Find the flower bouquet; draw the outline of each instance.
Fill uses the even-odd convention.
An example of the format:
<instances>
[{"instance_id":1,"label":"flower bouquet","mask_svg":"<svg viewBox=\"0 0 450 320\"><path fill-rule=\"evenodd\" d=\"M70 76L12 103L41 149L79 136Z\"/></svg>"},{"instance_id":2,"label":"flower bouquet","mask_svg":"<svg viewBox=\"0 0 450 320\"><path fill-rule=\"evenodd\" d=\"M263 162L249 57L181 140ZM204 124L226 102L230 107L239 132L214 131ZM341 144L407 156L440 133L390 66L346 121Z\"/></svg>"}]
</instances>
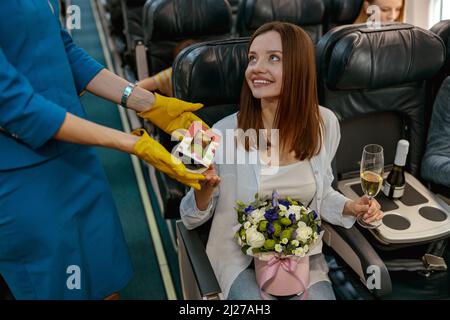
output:
<instances>
[{"instance_id":1,"label":"flower bouquet","mask_svg":"<svg viewBox=\"0 0 450 320\"><path fill-rule=\"evenodd\" d=\"M317 243L321 233L321 221L319 216L315 211L308 208L299 201L289 198L279 199L275 190L271 199L260 199L257 193L253 202L247 205L238 200L236 209L239 226L235 236L243 253L254 257L256 278L261 290L262 297L267 298L266 292L278 296L287 296L305 292L309 282L309 259L307 255ZM302 296L306 299L306 293Z\"/></svg>"}]
</instances>

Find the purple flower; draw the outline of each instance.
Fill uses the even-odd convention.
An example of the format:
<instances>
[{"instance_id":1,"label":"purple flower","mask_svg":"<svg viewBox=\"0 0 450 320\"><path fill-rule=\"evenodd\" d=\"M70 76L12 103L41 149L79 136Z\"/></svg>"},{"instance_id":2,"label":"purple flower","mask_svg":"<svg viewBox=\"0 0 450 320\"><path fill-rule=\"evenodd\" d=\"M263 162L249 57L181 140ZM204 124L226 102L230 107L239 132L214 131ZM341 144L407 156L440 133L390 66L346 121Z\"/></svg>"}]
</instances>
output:
<instances>
[{"instance_id":1,"label":"purple flower","mask_svg":"<svg viewBox=\"0 0 450 320\"><path fill-rule=\"evenodd\" d=\"M317 234L320 234L321 230L321 228L318 224L317 227L317 232L316 230Z\"/></svg>"},{"instance_id":2,"label":"purple flower","mask_svg":"<svg viewBox=\"0 0 450 320\"><path fill-rule=\"evenodd\" d=\"M293 224L294 222L295 224L296 220L295 214L291 214L290 213L289 218Z\"/></svg>"},{"instance_id":3,"label":"purple flower","mask_svg":"<svg viewBox=\"0 0 450 320\"><path fill-rule=\"evenodd\" d=\"M264 215L265 218L270 222L272 222L278 219L278 215L275 209L273 208L268 210L267 210Z\"/></svg>"},{"instance_id":4,"label":"purple flower","mask_svg":"<svg viewBox=\"0 0 450 320\"><path fill-rule=\"evenodd\" d=\"M314 209L313 212L313 218L316 219L318 218L318 215L316 211Z\"/></svg>"},{"instance_id":5,"label":"purple flower","mask_svg":"<svg viewBox=\"0 0 450 320\"><path fill-rule=\"evenodd\" d=\"M275 231L275 229L272 223L273 222L269 222L266 227L266 230L268 234L273 234Z\"/></svg>"},{"instance_id":6,"label":"purple flower","mask_svg":"<svg viewBox=\"0 0 450 320\"><path fill-rule=\"evenodd\" d=\"M286 200L279 200L279 204L280 204L288 208L289 208L290 204L290 202Z\"/></svg>"},{"instance_id":7,"label":"purple flower","mask_svg":"<svg viewBox=\"0 0 450 320\"><path fill-rule=\"evenodd\" d=\"M279 203L278 198L279 200L279 196L276 190L274 190L272 194L272 205L273 207L277 207Z\"/></svg>"},{"instance_id":8,"label":"purple flower","mask_svg":"<svg viewBox=\"0 0 450 320\"><path fill-rule=\"evenodd\" d=\"M245 214L249 214L255 210L255 209L254 207L250 205L250 206L244 209Z\"/></svg>"}]
</instances>

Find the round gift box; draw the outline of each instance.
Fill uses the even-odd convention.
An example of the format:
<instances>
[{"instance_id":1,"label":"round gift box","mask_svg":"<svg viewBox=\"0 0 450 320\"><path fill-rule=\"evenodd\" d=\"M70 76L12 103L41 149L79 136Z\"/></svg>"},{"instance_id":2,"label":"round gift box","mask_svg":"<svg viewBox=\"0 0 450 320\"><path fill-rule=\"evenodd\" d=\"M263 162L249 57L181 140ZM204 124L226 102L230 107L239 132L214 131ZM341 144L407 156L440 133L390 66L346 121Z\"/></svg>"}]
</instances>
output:
<instances>
[{"instance_id":1,"label":"round gift box","mask_svg":"<svg viewBox=\"0 0 450 320\"><path fill-rule=\"evenodd\" d=\"M280 264L273 278L269 280L265 283L263 288L261 288L264 273L268 272L268 268L272 268L275 266L269 266L269 261L264 261L254 257L256 279L258 284L262 290L269 294L277 296L287 296L301 293L308 287L309 279L309 257L298 259L298 263L294 272L287 271L282 265L281 266L283 259L296 259L298 258L282 258L276 263Z\"/></svg>"}]
</instances>

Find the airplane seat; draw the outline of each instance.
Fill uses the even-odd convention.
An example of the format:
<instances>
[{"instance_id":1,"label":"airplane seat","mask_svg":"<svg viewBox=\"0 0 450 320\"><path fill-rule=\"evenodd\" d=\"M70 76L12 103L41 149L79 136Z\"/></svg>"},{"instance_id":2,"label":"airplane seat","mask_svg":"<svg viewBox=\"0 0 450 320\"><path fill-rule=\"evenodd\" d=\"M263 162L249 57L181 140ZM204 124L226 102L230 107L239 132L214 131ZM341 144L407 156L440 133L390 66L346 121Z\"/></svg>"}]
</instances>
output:
<instances>
[{"instance_id":1,"label":"airplane seat","mask_svg":"<svg viewBox=\"0 0 450 320\"><path fill-rule=\"evenodd\" d=\"M231 9L227 0L148 0L145 4L144 9L143 22L144 42L147 48L148 74L151 76L167 68L171 67L174 59L174 50L177 44L184 40L192 39L202 41L215 40L227 38L231 37Z\"/></svg>"},{"instance_id":2,"label":"airplane seat","mask_svg":"<svg viewBox=\"0 0 450 320\"><path fill-rule=\"evenodd\" d=\"M315 44L323 34L323 29L322 25L325 11L325 5L323 0L242 0L239 5L236 22L236 32L241 37L251 36L259 27L265 23L272 21L278 21L289 22L301 26L311 37Z\"/></svg>"},{"instance_id":3,"label":"airplane seat","mask_svg":"<svg viewBox=\"0 0 450 320\"><path fill-rule=\"evenodd\" d=\"M330 30L335 27L342 25L348 25L353 24L359 15L363 4L363 0L326 0L326 9L324 22L323 26L324 34Z\"/></svg>"},{"instance_id":4,"label":"airplane seat","mask_svg":"<svg viewBox=\"0 0 450 320\"><path fill-rule=\"evenodd\" d=\"M227 115L236 112L247 61L247 51L248 39L238 39L198 44L183 51L176 61L174 68L174 91L176 97L190 101L201 100L205 102L205 107L201 110L203 119L212 124ZM177 221L178 253L184 299L222 299L221 290L213 271L205 250L212 218L207 223L193 230L188 230L181 221ZM350 284L346 278L346 270L336 263L334 253L324 249L324 253L330 268L329 276L333 283L334 290L341 293L346 298L350 299L371 298L366 292L358 288L358 283Z\"/></svg>"},{"instance_id":5,"label":"airplane seat","mask_svg":"<svg viewBox=\"0 0 450 320\"><path fill-rule=\"evenodd\" d=\"M329 31L317 44L317 59L319 100L322 105L330 109L336 114L341 126L341 141L335 160L335 174L337 188L348 197L355 198L362 195L359 167L363 146L374 142L384 147L385 171L393 165L397 140L404 139L410 140L410 148L406 165L408 183L404 197L395 201L385 198L381 191L377 198L386 214L380 227L374 230L360 228L357 223L350 230L326 224L325 242L339 255L374 296L382 299L407 298L419 298L425 293L438 298L450 296L448 272L441 272L450 257L445 245L450 233L448 212L442 211L435 197L420 182L420 166L425 147L426 133L425 129L426 83L441 69L445 59L445 47L441 39L431 32L408 24L391 23L382 25L381 29L370 29L362 25L340 26ZM443 217L440 223L421 220L421 207L436 206ZM372 279L371 266L377 266L380 286L372 287L368 281ZM434 224L427 232L421 230L427 223ZM408 233L410 227L421 231ZM432 258L439 262L435 270Z\"/></svg>"},{"instance_id":6,"label":"airplane seat","mask_svg":"<svg viewBox=\"0 0 450 320\"><path fill-rule=\"evenodd\" d=\"M240 38L227 40L206 42L191 46L182 51L174 63L173 82L174 96L187 101L202 101L205 106L196 113L210 126L225 117L238 111L238 105L247 62L247 49L249 38ZM183 295L185 299L221 299L221 290L205 251L211 220L194 230L187 230L181 221L177 221L178 254ZM175 213L179 219L179 207L180 197L177 201L178 207ZM183 196L187 189L180 186L183 191Z\"/></svg>"},{"instance_id":7,"label":"airplane seat","mask_svg":"<svg viewBox=\"0 0 450 320\"><path fill-rule=\"evenodd\" d=\"M123 55L124 63L130 66L133 70L135 67L135 53L134 53L136 45L143 39L142 21L142 17L143 7L146 0L120 0L122 27L121 31L125 38L125 51Z\"/></svg>"},{"instance_id":8,"label":"airplane seat","mask_svg":"<svg viewBox=\"0 0 450 320\"><path fill-rule=\"evenodd\" d=\"M195 113L210 126L222 118L237 111L237 106L245 69L245 62L247 58L247 48L248 38L213 41L201 43L190 46L180 53L174 63L173 80L174 97L187 101L200 101L206 106ZM161 196L161 204L164 218L169 219L179 218L179 204L186 191L186 187L162 173L155 171ZM177 144L167 135L160 135L160 143L170 151Z\"/></svg>"},{"instance_id":9,"label":"airplane seat","mask_svg":"<svg viewBox=\"0 0 450 320\"><path fill-rule=\"evenodd\" d=\"M108 0L107 2L106 0L105 8L108 13L109 11L110 17L110 26L112 35L119 37L124 37L123 28L124 30L124 24L123 17L122 13L121 0Z\"/></svg>"},{"instance_id":10,"label":"airplane seat","mask_svg":"<svg viewBox=\"0 0 450 320\"><path fill-rule=\"evenodd\" d=\"M144 30L146 49L145 66L139 63L142 59L138 60L138 74L143 74L151 75L171 66L174 62L174 48L180 41L191 39L201 41L224 39L231 37L231 11L227 0L186 0L182 1L174 0L148 0L144 7ZM184 188L176 181L159 172L151 171L150 173L152 184L156 191L160 208L163 216L168 219L178 217L179 202L184 194ZM156 128L155 137L170 151L175 144L170 136ZM205 103L201 100L191 101Z\"/></svg>"}]
</instances>

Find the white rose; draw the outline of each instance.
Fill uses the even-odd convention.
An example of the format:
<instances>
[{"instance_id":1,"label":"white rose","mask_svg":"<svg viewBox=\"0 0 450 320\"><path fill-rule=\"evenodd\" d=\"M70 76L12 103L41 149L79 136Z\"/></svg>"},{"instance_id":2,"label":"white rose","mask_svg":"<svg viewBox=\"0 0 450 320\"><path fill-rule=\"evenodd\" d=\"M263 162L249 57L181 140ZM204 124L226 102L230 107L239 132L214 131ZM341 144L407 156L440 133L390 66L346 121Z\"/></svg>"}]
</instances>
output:
<instances>
[{"instance_id":1,"label":"white rose","mask_svg":"<svg viewBox=\"0 0 450 320\"><path fill-rule=\"evenodd\" d=\"M309 246L308 245L304 245L303 248L303 249L306 254L309 250Z\"/></svg>"},{"instance_id":2,"label":"white rose","mask_svg":"<svg viewBox=\"0 0 450 320\"><path fill-rule=\"evenodd\" d=\"M280 244L276 244L275 247L275 251L279 253L281 253L283 249L281 245Z\"/></svg>"},{"instance_id":3,"label":"white rose","mask_svg":"<svg viewBox=\"0 0 450 320\"><path fill-rule=\"evenodd\" d=\"M287 207L281 204L278 205L278 206L281 212L282 211L287 211Z\"/></svg>"},{"instance_id":4,"label":"white rose","mask_svg":"<svg viewBox=\"0 0 450 320\"><path fill-rule=\"evenodd\" d=\"M297 240L293 240L292 239L291 244L296 247L299 246L299 241Z\"/></svg>"},{"instance_id":5,"label":"white rose","mask_svg":"<svg viewBox=\"0 0 450 320\"><path fill-rule=\"evenodd\" d=\"M260 248L264 245L265 239L264 235L256 230L256 229L254 226L246 230L246 232L247 244L254 248Z\"/></svg>"},{"instance_id":6,"label":"white rose","mask_svg":"<svg viewBox=\"0 0 450 320\"><path fill-rule=\"evenodd\" d=\"M307 241L311 236L312 234L312 230L311 228L306 226L307 227L301 227L297 228L296 233L296 239L303 242Z\"/></svg>"},{"instance_id":7,"label":"white rose","mask_svg":"<svg viewBox=\"0 0 450 320\"><path fill-rule=\"evenodd\" d=\"M301 209L301 206L297 205L291 205L289 209L293 211L294 213L296 212L300 213Z\"/></svg>"},{"instance_id":8,"label":"white rose","mask_svg":"<svg viewBox=\"0 0 450 320\"><path fill-rule=\"evenodd\" d=\"M257 225L260 221L265 219L264 214L265 214L265 210L263 209L255 209L255 210L251 212L249 218L250 222L254 225Z\"/></svg>"},{"instance_id":9,"label":"white rose","mask_svg":"<svg viewBox=\"0 0 450 320\"><path fill-rule=\"evenodd\" d=\"M251 225L252 224L248 221L244 223L244 229L248 229Z\"/></svg>"},{"instance_id":10,"label":"white rose","mask_svg":"<svg viewBox=\"0 0 450 320\"><path fill-rule=\"evenodd\" d=\"M280 241L284 244L286 244L290 241L286 238L284 238Z\"/></svg>"},{"instance_id":11,"label":"white rose","mask_svg":"<svg viewBox=\"0 0 450 320\"><path fill-rule=\"evenodd\" d=\"M300 228L307 227L306 223L302 221L299 221L297 225L299 229Z\"/></svg>"}]
</instances>

